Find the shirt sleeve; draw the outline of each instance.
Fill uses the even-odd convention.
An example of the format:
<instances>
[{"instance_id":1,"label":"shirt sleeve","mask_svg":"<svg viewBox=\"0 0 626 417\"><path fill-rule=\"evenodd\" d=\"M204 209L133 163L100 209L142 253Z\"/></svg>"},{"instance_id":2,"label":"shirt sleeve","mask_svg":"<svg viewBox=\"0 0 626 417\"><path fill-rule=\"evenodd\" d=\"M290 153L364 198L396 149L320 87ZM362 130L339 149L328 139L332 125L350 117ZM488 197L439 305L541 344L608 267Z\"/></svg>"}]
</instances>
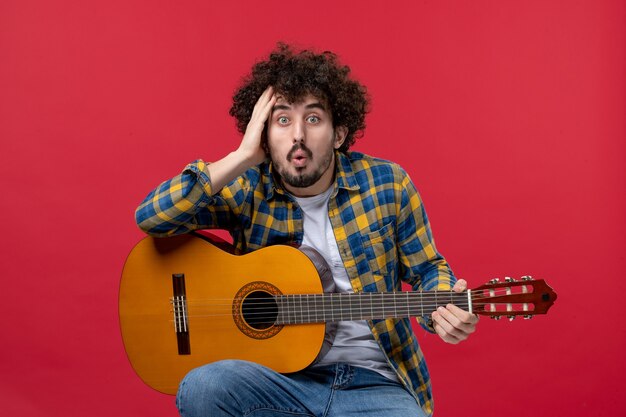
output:
<instances>
[{"instance_id":1,"label":"shirt sleeve","mask_svg":"<svg viewBox=\"0 0 626 417\"><path fill-rule=\"evenodd\" d=\"M401 279L410 284L414 291L426 291L435 290L446 291L450 290L456 281L452 271L446 260L436 249L430 226L423 203L417 190L407 174L403 172L403 176L399 180L401 187L401 194L398 218L398 249ZM429 332L434 332L431 321L419 316L417 319L420 325Z\"/></svg>"},{"instance_id":2,"label":"shirt sleeve","mask_svg":"<svg viewBox=\"0 0 626 417\"><path fill-rule=\"evenodd\" d=\"M241 204L233 196L238 194L241 201L241 194L236 191L241 189L244 180L239 178L215 195L211 183L209 172L207 168L209 164L201 160L197 160L186 166L182 173L169 180L165 181L150 192L135 211L135 217L138 227L147 234L157 237L165 237L189 232L195 230L213 228L232 229L236 219L237 208Z\"/></svg>"}]
</instances>

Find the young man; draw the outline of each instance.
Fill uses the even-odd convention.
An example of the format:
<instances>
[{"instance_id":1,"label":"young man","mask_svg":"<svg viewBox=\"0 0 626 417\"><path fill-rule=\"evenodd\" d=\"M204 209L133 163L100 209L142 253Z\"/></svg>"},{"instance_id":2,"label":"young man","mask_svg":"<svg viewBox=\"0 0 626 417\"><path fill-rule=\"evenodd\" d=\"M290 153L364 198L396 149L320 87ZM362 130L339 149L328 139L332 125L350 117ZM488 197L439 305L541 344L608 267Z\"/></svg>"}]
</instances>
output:
<instances>
[{"instance_id":1,"label":"young man","mask_svg":"<svg viewBox=\"0 0 626 417\"><path fill-rule=\"evenodd\" d=\"M142 231L157 236L167 236L204 228L229 229L237 248L246 253L273 244L305 244L318 250L329 264L337 292L388 292L401 290L401 282L409 283L414 290L466 290L466 282L455 279L446 261L435 248L426 213L413 183L399 165L348 150L365 127L368 98L364 87L349 77L349 67L340 65L335 54L293 50L281 44L266 60L256 64L237 92L230 112L237 120L243 139L238 149L210 165L199 159L186 167L180 175L159 185L137 209L136 220ZM176 402L182 416L365 416L429 416L433 410L430 376L409 319L339 322L331 349L304 371L283 375L256 364L240 361L222 361L192 370L181 383ZM465 340L475 329L477 317L452 305L431 313L432 321L417 317L419 324L451 344Z\"/></svg>"}]
</instances>

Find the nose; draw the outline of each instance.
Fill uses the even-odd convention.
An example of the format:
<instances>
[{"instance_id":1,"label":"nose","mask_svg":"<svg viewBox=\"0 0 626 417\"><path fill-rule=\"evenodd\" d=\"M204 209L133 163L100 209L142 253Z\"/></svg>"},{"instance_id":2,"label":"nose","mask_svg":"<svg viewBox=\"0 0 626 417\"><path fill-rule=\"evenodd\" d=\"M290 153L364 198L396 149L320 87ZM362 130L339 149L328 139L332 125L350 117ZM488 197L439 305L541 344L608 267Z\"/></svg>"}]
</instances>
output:
<instances>
[{"instance_id":1,"label":"nose","mask_svg":"<svg viewBox=\"0 0 626 417\"><path fill-rule=\"evenodd\" d=\"M304 142L305 138L305 132L304 125L302 122L298 121L298 122L293 123L293 133L292 131L293 137L293 141L294 143L299 142Z\"/></svg>"}]
</instances>

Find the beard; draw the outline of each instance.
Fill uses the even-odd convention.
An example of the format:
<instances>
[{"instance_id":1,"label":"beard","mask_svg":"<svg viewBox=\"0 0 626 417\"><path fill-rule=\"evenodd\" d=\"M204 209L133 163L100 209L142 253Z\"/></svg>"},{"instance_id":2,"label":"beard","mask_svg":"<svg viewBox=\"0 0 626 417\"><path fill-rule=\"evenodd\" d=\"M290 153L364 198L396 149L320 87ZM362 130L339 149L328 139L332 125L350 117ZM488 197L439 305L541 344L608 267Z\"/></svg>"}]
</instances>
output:
<instances>
[{"instance_id":1,"label":"beard","mask_svg":"<svg viewBox=\"0 0 626 417\"><path fill-rule=\"evenodd\" d=\"M316 183L329 168L334 157L334 152L331 146L326 153L321 156L320 163L314 171L307 174L303 172L305 168L296 168L296 174L292 174L282 163L278 163L278 160L272 156L272 160L277 171L283 182L293 187L300 188L304 188L309 187ZM312 151L303 144L301 143L296 143L289 152L286 157L287 162L290 162L295 152L301 150L306 153L309 165L314 163Z\"/></svg>"}]
</instances>

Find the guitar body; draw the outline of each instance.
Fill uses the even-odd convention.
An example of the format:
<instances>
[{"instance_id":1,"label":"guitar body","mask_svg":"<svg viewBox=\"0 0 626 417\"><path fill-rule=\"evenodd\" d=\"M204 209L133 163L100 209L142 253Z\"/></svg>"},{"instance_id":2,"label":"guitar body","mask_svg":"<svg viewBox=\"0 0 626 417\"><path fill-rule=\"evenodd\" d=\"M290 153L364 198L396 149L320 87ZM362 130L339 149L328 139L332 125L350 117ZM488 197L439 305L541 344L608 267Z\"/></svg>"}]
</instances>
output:
<instances>
[{"instance_id":1,"label":"guitar body","mask_svg":"<svg viewBox=\"0 0 626 417\"><path fill-rule=\"evenodd\" d=\"M282 373L298 371L310 365L318 355L324 341L325 323L317 323L294 326L270 325L250 326L239 318L242 307L241 300L254 291L266 291L273 294L307 294L322 293L323 289L318 271L313 261L298 249L288 246L272 246L245 255L237 256L220 249L199 235L183 235L164 239L146 237L135 246L129 255L123 270L119 296L119 310L121 330L126 352L135 371L146 384L163 393L175 394L182 379L191 369L213 362L226 359L239 359L259 363ZM183 297L179 306L175 298L176 292L181 293L181 280Z\"/></svg>"}]
</instances>

